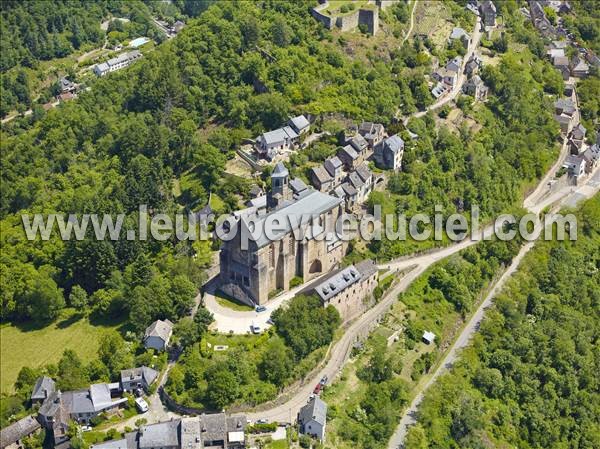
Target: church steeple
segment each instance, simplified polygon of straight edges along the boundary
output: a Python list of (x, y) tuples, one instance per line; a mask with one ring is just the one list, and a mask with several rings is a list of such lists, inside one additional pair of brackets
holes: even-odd
[(289, 183), (289, 172), (282, 162), (278, 162), (275, 167), (271, 175), (271, 189), (268, 195), (268, 208), (276, 208), (282, 205), (284, 201), (291, 199)]

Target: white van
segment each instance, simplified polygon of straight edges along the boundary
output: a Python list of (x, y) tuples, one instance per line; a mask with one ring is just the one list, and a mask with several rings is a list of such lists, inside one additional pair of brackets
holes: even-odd
[(139, 397), (135, 399), (136, 406), (141, 413), (144, 413), (148, 411), (149, 409), (148, 403), (146, 402), (144, 398), (140, 397)]

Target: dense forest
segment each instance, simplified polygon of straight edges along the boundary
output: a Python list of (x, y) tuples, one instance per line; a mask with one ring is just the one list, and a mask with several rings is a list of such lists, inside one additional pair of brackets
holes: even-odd
[[(243, 9), (229, 3), (210, 8), (196, 21), (192, 21), (177, 38), (165, 43), (130, 69), (96, 81), (90, 91), (82, 93), (79, 99), (44, 115), (28, 130), (12, 128), (3, 133), (1, 198), (2, 237), (5, 248), (0, 265), (5, 287), (2, 294), (2, 319), (49, 321), (56, 317), (63, 306), (71, 305), (70, 294), (75, 285), (86, 292), (87, 306), (100, 316), (121, 316), (131, 314), (137, 331), (157, 317), (179, 318), (186, 310), (174, 296), (161, 294), (185, 277), (198, 286), (204, 267), (211, 261), (209, 244), (171, 241), (72, 241), (26, 242), (18, 215), (23, 212), (126, 212), (126, 229), (137, 223), (137, 208), (140, 203), (155, 211), (173, 212), (206, 205), (210, 191), (219, 193), (229, 210), (238, 206), (238, 194), (247, 191), (247, 180), (223, 176), (225, 154), (245, 137), (280, 124), (295, 109), (313, 111), (337, 111), (358, 117), (385, 120), (393, 114), (400, 97), (408, 105), (412, 96), (407, 79), (395, 77), (383, 61), (352, 62), (308, 14), (308, 3), (264, 2)], [(185, 174), (195, 179), (194, 186), (175, 197), (172, 180)], [(254, 86), (258, 80), (268, 92), (256, 93)], [(404, 67), (403, 59), (395, 59), (391, 69)], [(132, 295), (143, 308), (132, 307)], [(186, 282), (180, 291), (192, 292)], [(216, 123), (209, 131), (196, 132)]]
[(578, 241), (555, 241), (539, 242), (523, 261), (518, 272), (496, 299), (472, 345), (463, 354), (461, 361), (429, 390), (419, 412), (418, 425), (409, 432), (406, 449), (509, 447), (530, 448), (599, 448), (600, 436), (598, 413), (600, 402), (598, 368), (600, 361), (598, 350), (598, 337), (600, 330), (600, 197), (596, 196), (583, 205), (578, 212)]

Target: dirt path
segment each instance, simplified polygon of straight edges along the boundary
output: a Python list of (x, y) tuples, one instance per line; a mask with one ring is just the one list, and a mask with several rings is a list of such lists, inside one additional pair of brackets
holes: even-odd
[(406, 34), (401, 43), (401, 45), (405, 43), (410, 36), (413, 30), (414, 26), (414, 17), (418, 0), (414, 0), (410, 18), (410, 24), (409, 29), (408, 29)]

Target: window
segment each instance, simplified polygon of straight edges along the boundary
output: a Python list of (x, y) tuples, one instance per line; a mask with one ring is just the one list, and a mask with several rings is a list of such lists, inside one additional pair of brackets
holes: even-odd
[(250, 286), (249, 278), (248, 276), (244, 276), (243, 278), (243, 282), (245, 286)]
[(293, 236), (294, 235), (290, 236), (289, 245), (289, 251), (291, 255), (295, 255), (295, 241)]
[(274, 245), (272, 244), (269, 248), (269, 255), (270, 265), (272, 268), (275, 264), (274, 249)]

